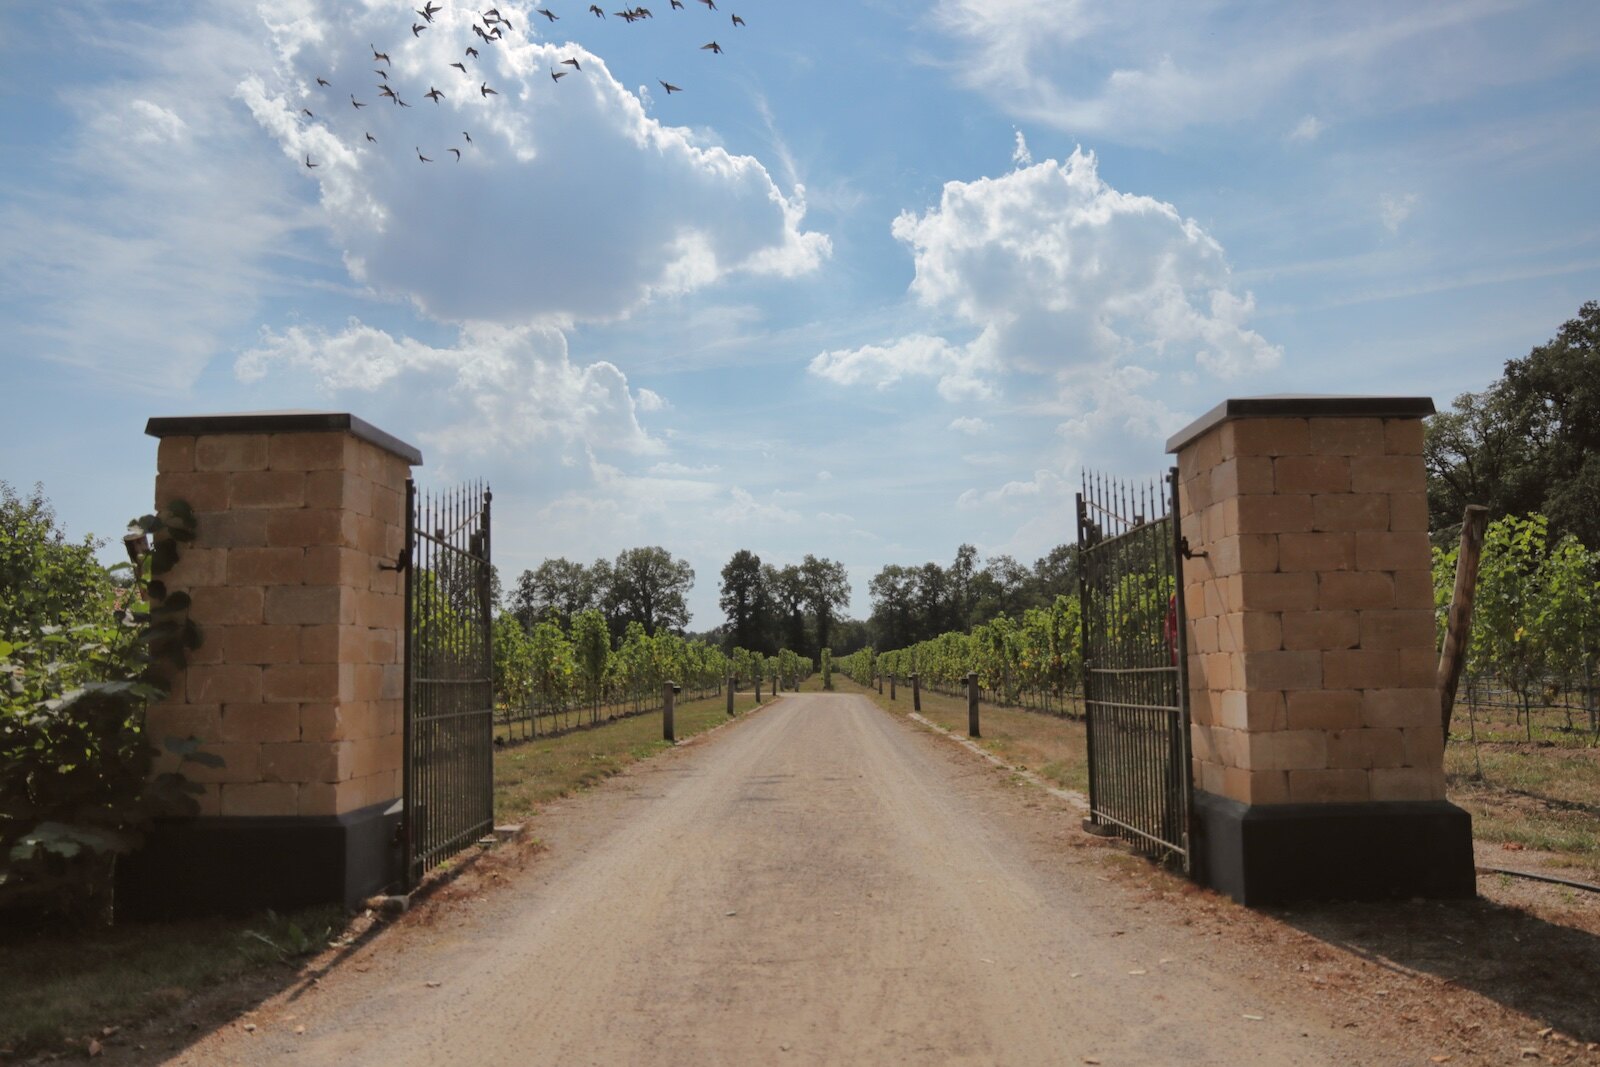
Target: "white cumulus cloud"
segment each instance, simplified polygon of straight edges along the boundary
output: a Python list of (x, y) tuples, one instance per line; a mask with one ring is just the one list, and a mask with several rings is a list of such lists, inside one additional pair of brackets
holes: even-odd
[(903, 212), (891, 231), (912, 250), (915, 272), (910, 291), (923, 310), (967, 326), (971, 340), (919, 333), (883, 343), (821, 353), (810, 364), (811, 373), (845, 385), (868, 384), (883, 388), (910, 376), (935, 378), (945, 398), (994, 395), (1003, 370), (1052, 375), (1065, 382), (1092, 367), (1096, 375), (1130, 380), (1127, 367), (1153, 381), (1152, 367), (1229, 378), (1276, 366), (1282, 351), (1247, 325), (1255, 309), (1252, 295), (1236, 289), (1221, 245), (1168, 202), (1116, 190), (1099, 178), (1094, 154), (1077, 151), (1064, 161), (1049, 160), (993, 178), (946, 183), (939, 204), (922, 214)]

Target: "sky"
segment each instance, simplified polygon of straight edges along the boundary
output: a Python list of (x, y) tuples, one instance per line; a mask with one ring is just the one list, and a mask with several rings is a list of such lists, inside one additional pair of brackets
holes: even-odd
[(422, 450), (421, 486), (485, 479), (495, 490), (495, 561), (508, 582), (549, 556), (587, 560), (659, 544), (695, 567), (691, 629), (716, 626), (719, 570), (742, 547), (779, 566), (811, 553), (846, 563), (857, 618), (871, 611), (866, 583), (885, 564), (949, 563), (962, 542), (1029, 562), (1075, 536), (1073, 495), (1084, 469), (1147, 479), (1166, 469), (1165, 437), (1224, 398), (1280, 393), (1430, 395), (1441, 408), (1550, 336), (1600, 291), (1600, 9), (1586, 0), (1268, 2), (1264, 0), (716, 0), (650, 0), (652, 18), (597, 17), (576, 0), (497, 2), (502, 38), (479, 40), (485, 10), (443, 0), (431, 24), (399, 0), (155, 3), (82, 1), (70, 5), (8, 4), (0, 13), (0, 478), (21, 489), (40, 481), (71, 535), (113, 535), (151, 503), (156, 443), (142, 433), (149, 416), (288, 409), (350, 411)]

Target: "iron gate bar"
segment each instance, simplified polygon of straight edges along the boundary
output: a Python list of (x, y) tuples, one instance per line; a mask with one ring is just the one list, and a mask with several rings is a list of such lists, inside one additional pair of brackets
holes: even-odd
[(407, 886), (414, 887), (426, 871), (482, 837), (493, 825), (493, 716), (490, 524), (491, 493), (482, 485), (465, 486), (419, 500), (414, 483), (407, 482), (404, 726), (404, 863)]
[(1180, 537), (1177, 527), (1177, 471), (1169, 472), (1167, 494), (1154, 483), (1136, 488), (1099, 475), (1085, 474), (1078, 499), (1079, 587), (1081, 608), (1091, 812), (1089, 822), (1131, 839), (1159, 857), (1177, 857), (1189, 869), (1190, 773)]

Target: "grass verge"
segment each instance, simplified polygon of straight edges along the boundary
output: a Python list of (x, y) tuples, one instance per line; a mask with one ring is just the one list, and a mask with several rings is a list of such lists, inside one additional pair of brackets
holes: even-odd
[[(555, 737), (543, 737), (498, 748), (495, 754), (495, 818), (500, 823), (517, 823), (531, 816), (540, 804), (590, 786), (621, 771), (625, 766), (671, 747), (662, 738), (662, 714), (657, 711), (611, 721)], [(698, 734), (728, 720), (724, 695), (679, 704), (675, 710), (675, 734), (681, 740)], [(747, 712), (759, 706), (749, 691), (735, 695), (735, 715)], [(773, 697), (763, 689), (764, 704)]]
[[(981, 745), (1012, 766), (1034, 772), (1059, 787), (1086, 793), (1088, 788), (1085, 730), (1082, 721), (986, 704), (980, 704)], [(964, 736), (968, 726), (966, 698), (952, 697), (924, 690), (921, 699), (923, 718)], [(883, 695), (842, 675), (834, 676), (837, 691), (863, 694), (889, 712), (906, 716), (912, 709), (912, 696), (909, 687), (900, 687), (895, 701), (890, 699), (887, 686)]]
[(0, 932), (0, 1058), (20, 1057), (44, 1050), (75, 1050), (81, 1055), (91, 1055), (90, 1042), (111, 1043), (121, 1029), (151, 1016), (173, 1011), (204, 990), (254, 974), (276, 970), (288, 977), (297, 957), (321, 951), (344, 930), (347, 919), (341, 907), (326, 906), (280, 915), (269, 914), (249, 919), (223, 918), (153, 923), (129, 923), (109, 928), (44, 927)]

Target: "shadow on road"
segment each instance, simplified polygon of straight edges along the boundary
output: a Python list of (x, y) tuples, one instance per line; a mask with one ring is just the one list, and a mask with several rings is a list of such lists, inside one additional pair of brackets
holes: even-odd
[(1265, 910), (1289, 925), (1329, 943), (1338, 945), (1381, 967), (1429, 974), (1547, 1023), (1568, 1036), (1586, 1042), (1600, 1041), (1600, 1015), (1595, 994), (1600, 987), (1600, 935), (1549, 922), (1518, 908), (1503, 906), (1480, 897), (1470, 901), (1348, 903)]

